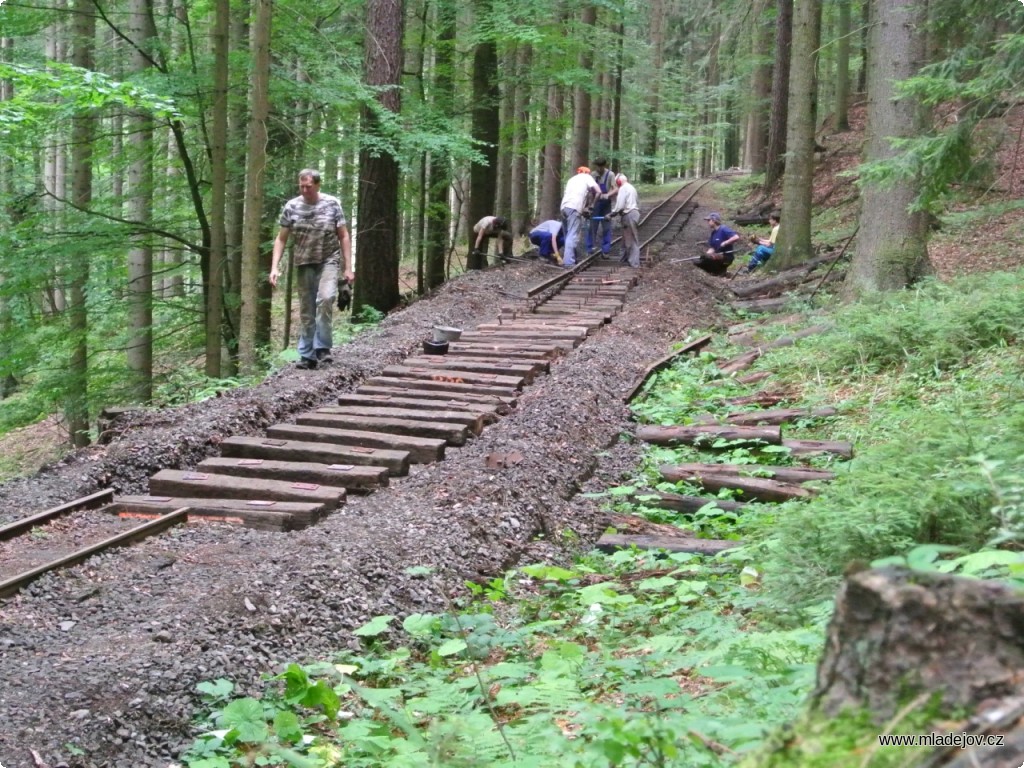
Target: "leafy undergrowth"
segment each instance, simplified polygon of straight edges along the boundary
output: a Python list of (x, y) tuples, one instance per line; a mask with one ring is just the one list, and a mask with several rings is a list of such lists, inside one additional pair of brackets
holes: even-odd
[[(657, 555), (623, 550), (610, 556), (583, 556), (572, 570), (542, 565), (522, 567), (483, 587), (469, 605), (445, 615), (410, 615), (400, 622), (407, 642), (396, 647), (379, 639), (399, 620), (381, 616), (355, 632), (367, 641), (367, 652), (306, 669), (292, 665), (262, 699), (238, 699), (212, 712), (213, 731), (199, 741), (187, 763), (193, 768), (223, 768), (260, 755), (298, 765), (389, 766), (490, 766), (723, 765), (797, 712), (812, 677), (820, 636), (805, 629), (756, 628), (761, 605), (757, 572), (737, 562), (708, 560), (689, 554)], [(203, 688), (212, 699), (227, 697), (231, 686), (220, 681)]]
[[(191, 768), (251, 765), (419, 767), (424, 766), (597, 766), (889, 765), (897, 750), (879, 749), (870, 712), (823, 719), (801, 713), (811, 690), (835, 587), (850, 563), (884, 563), (1024, 584), (1024, 365), (1017, 335), (1024, 319), (1020, 297), (1024, 273), (926, 287), (836, 311), (826, 319), (832, 329), (761, 357), (755, 367), (774, 374), (754, 387), (722, 375), (710, 354), (684, 360), (656, 377), (634, 409), (639, 422), (678, 425), (740, 409), (725, 400), (761, 389), (784, 393), (785, 406), (835, 406), (837, 416), (804, 419), (784, 427), (787, 438), (854, 441), (858, 457), (846, 463), (825, 455), (796, 458), (784, 447), (717, 440), (696, 448), (650, 447), (631, 481), (603, 494), (613, 510), (676, 525), (700, 537), (736, 540), (736, 548), (717, 557), (646, 552), (579, 553), (570, 569), (540, 564), (521, 567), (486, 585), (474, 585), (442, 615), (379, 616), (357, 631), (364, 651), (306, 667), (293, 665), (268, 683), (260, 698), (232, 698), (232, 683), (222, 679), (201, 686), (210, 708), (199, 727), (205, 731), (185, 759)], [(737, 495), (724, 490), (696, 513), (687, 515), (657, 506), (655, 491), (702, 495), (695, 484), (665, 482), (659, 466), (698, 461), (749, 465), (750, 476), (761, 476), (773, 465), (811, 464), (837, 473), (813, 499), (776, 505), (752, 503), (730, 512), (715, 503)], [(749, 324), (766, 340), (824, 320), (821, 316), (775, 325)], [(918, 731), (945, 714), (919, 706), (905, 718)], [(736, 351), (722, 338), (716, 346), (721, 359)], [(912, 756), (902, 751), (899, 764), (913, 765)]]

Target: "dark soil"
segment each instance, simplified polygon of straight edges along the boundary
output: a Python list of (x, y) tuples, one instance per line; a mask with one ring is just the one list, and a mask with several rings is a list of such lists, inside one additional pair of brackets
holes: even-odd
[[(620, 316), (555, 365), (522, 395), (517, 409), (437, 465), (415, 466), (409, 477), (393, 480), (390, 487), (365, 497), (351, 496), (346, 506), (313, 528), (284, 535), (209, 524), (183, 527), (40, 580), (0, 606), (0, 761), (7, 768), (35, 766), (32, 749), (51, 766), (165, 766), (192, 742), (197, 682), (222, 677), (235, 681), (239, 695), (257, 691), (261, 674), (278, 671), (284, 662), (327, 657), (336, 649), (360, 645), (350, 632), (376, 615), (440, 610), (465, 579), (482, 581), (519, 562), (566, 559), (569, 547), (588, 548), (602, 532), (606, 518), (596, 502), (578, 493), (620, 483), (633, 473), (640, 450), (622, 436), (632, 430), (622, 396), (643, 368), (694, 329), (716, 325), (716, 301), (725, 285), (688, 264), (668, 264), (667, 259), (687, 255), (682, 245), (665, 247), (660, 264), (646, 270)], [(500, 293), (536, 283), (551, 272), (535, 265), (522, 264), (463, 277), (393, 316), (349, 345), (335, 349), (333, 365), (314, 372), (287, 369), (256, 387), (177, 409), (133, 414), (122, 421), (111, 445), (78, 451), (32, 477), (0, 485), (0, 524), (108, 486), (120, 494), (145, 493), (149, 476), (164, 468), (189, 468), (217, 451), (218, 442), (227, 436), (259, 434), (271, 424), (323, 404), (415, 350), (435, 323), (470, 328), (495, 317), (498, 307), (510, 301)], [(494, 451), (522, 453), (523, 462), (503, 469), (487, 469), (484, 457)], [(677, 242), (689, 244), (705, 235), (700, 211)], [(405, 574), (407, 567), (433, 566), (436, 575), (426, 578)]]

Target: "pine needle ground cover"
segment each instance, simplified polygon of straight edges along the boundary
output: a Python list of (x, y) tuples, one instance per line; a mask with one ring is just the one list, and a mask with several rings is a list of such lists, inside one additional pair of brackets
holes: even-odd
[[(581, 551), (571, 563), (524, 565), (487, 584), (469, 584), (444, 613), (377, 617), (353, 632), (361, 648), (315, 664), (290, 664), (258, 691), (240, 698), (228, 679), (200, 685), (208, 706), (196, 727), (202, 732), (184, 761), (191, 768), (251, 765), (416, 767), (420, 766), (717, 766), (761, 763), (760, 751), (783, 739), (790, 747), (772, 765), (890, 765), (895, 753), (877, 748), (878, 725), (863, 711), (822, 724), (800, 716), (811, 690), (835, 587), (847, 567), (881, 562), (1021, 583), (1024, 526), (1024, 367), (1017, 333), (1023, 326), (1022, 273), (941, 285), (936, 283), (837, 311), (828, 317), (832, 330), (764, 356), (757, 366), (775, 372), (771, 387), (786, 390), (791, 404), (837, 406), (839, 416), (801, 421), (787, 429), (788, 437), (854, 440), (858, 456), (850, 462), (814, 459), (838, 474), (814, 499), (777, 505), (748, 503), (740, 512), (724, 512), (711, 496), (702, 511), (686, 516), (645, 505), (653, 490), (700, 494), (700, 488), (662, 480), (658, 465), (693, 461), (747, 464), (754, 476), (771, 466), (797, 463), (786, 449), (714, 443), (696, 448), (652, 448), (630, 482), (604, 492), (612, 509), (679, 525), (704, 537), (737, 539), (741, 546), (717, 558), (625, 550), (609, 555)], [(754, 391), (722, 376), (707, 354), (658, 375), (634, 410), (641, 423), (686, 423), (698, 415), (725, 411), (722, 399)], [(919, 729), (950, 714), (925, 701), (905, 719)], [(424, 567), (417, 572), (447, 595), (443, 576)], [(564, 530), (562, 538), (571, 551), (576, 536)], [(764, 335), (792, 331), (779, 325)]]

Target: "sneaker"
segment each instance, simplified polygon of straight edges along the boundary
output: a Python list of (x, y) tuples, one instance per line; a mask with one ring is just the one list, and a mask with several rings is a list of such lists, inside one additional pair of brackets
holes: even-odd
[(296, 365), (296, 368), (302, 370), (315, 370), (318, 364), (317, 360), (304, 357), (300, 359)]
[(327, 364), (333, 362), (333, 360), (330, 349), (325, 348), (321, 348), (316, 350), (316, 362), (321, 363)]

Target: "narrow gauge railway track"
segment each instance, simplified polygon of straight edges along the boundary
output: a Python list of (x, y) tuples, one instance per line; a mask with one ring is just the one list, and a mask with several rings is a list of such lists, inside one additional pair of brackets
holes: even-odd
[[(503, 308), (496, 320), (463, 332), (444, 355), (415, 354), (363, 382), (353, 393), (341, 395), (336, 403), (294, 417), (293, 422), (271, 425), (264, 436), (232, 436), (220, 442), (221, 455), (204, 460), (192, 470), (163, 469), (150, 479), (148, 495), (111, 497), (108, 490), (0, 528), (0, 540), (19, 555), (10, 560), (25, 563), (31, 549), (45, 549), (29, 544), (23, 552), (18, 542), (51, 519), (77, 514), (57, 529), (85, 538), (75, 527), (92, 529), (91, 546), (53, 545), (60, 555), (18, 574), (0, 573), (0, 597), (7, 597), (46, 572), (82, 562), (99, 551), (135, 541), (183, 522), (217, 522), (275, 531), (297, 530), (312, 525), (344, 504), (348, 493), (369, 494), (408, 473), (410, 465), (443, 461), (447, 450), (464, 445), (489, 425), (513, 410), (523, 389), (618, 314), (637, 279), (636, 269), (591, 255), (575, 268), (528, 289), (529, 311)], [(693, 198), (713, 177), (689, 183), (649, 212), (640, 223), (643, 248), (684, 225), (695, 208)], [(94, 513), (79, 511), (104, 505)]]
[[(650, 247), (660, 239), (667, 240), (674, 236), (686, 225), (697, 206), (694, 200), (696, 194), (708, 184), (726, 174), (720, 174), (701, 179), (692, 180), (684, 184), (670, 196), (643, 215), (638, 226), (640, 236), (641, 264), (651, 262)], [(531, 312), (549, 300), (566, 286), (576, 282), (580, 274), (591, 269), (602, 261), (599, 252), (594, 251), (571, 268), (530, 288), (521, 299), (528, 302), (525, 311)], [(613, 240), (613, 246), (621, 242), (621, 236)]]

